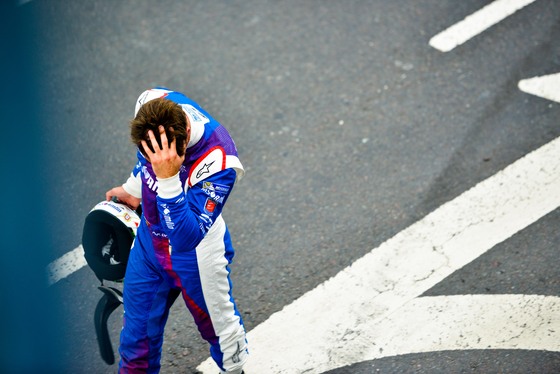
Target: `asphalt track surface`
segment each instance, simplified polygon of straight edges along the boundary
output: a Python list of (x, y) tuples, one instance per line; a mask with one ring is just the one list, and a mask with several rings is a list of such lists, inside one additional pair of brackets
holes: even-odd
[[(49, 183), (44, 186), (51, 198), (46, 226), (53, 249), (49, 262), (80, 245), (83, 219), (108, 188), (124, 182), (134, 163), (134, 149), (128, 141), (127, 122), (133, 114), (135, 98), (145, 89), (159, 84), (189, 94), (226, 126), (234, 138), (248, 175), (236, 188), (224, 212), (237, 250), (233, 269), (234, 293), (248, 330), (255, 328), (276, 312), (336, 274), (374, 248), (455, 197), (560, 135), (558, 103), (520, 92), (517, 85), (521, 79), (560, 72), (560, 4), (552, 0), (538, 0), (450, 52), (443, 53), (429, 46), (430, 38), (491, 2), (487, 1), (212, 1), (118, 2), (103, 1), (71, 2), (36, 0), (21, 5), (17, 11), (35, 20), (42, 112), (48, 131), (43, 142), (48, 149)], [(459, 270), (426, 292), (425, 296), (521, 294), (559, 296), (558, 243), (559, 210), (555, 210)], [(559, 352), (487, 349), (407, 354), (356, 363), (331, 373), (494, 373), (553, 373), (560, 370)], [(117, 369), (99, 358), (91, 319), (101, 293), (96, 290), (97, 281), (90, 269), (84, 268), (49, 287), (61, 300), (67, 326), (60, 332), (68, 343), (59, 361), (66, 372), (111, 373)], [(180, 303), (175, 303), (167, 326), (162, 363), (163, 373), (192, 373), (207, 356), (207, 349)], [(110, 321), (114, 346), (122, 323), (118, 311)]]

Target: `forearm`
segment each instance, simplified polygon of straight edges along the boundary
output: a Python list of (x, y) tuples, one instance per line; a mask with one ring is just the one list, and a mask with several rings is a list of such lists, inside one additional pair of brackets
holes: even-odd
[(227, 169), (216, 174), (188, 189), (188, 193), (185, 193), (178, 174), (170, 178), (158, 179), (158, 192), (157, 203), (162, 225), (174, 248), (179, 248), (183, 250), (194, 250), (220, 215), (235, 182), (236, 172), (232, 169)]
[(158, 209), (162, 225), (172, 245), (175, 250), (184, 251), (194, 250), (204, 237), (205, 231), (199, 217), (190, 207), (178, 174), (177, 173), (174, 177), (158, 179), (158, 194), (157, 199)]

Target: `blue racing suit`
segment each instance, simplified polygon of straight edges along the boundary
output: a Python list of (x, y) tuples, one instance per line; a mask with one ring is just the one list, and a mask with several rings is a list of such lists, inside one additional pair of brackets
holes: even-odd
[(128, 261), (124, 283), (124, 317), (119, 350), (121, 357), (119, 373), (159, 372), (164, 328), (170, 308), (177, 296), (181, 294), (203, 338), (209, 342), (211, 356), (223, 372), (240, 373), (248, 355), (244, 326), (231, 293), (229, 269), (234, 253), (229, 233), (221, 213), (236, 180), (243, 176), (243, 168), (238, 158), (235, 145), (227, 131), (196, 103), (182, 94), (161, 88), (144, 91), (137, 101), (136, 112), (146, 102), (155, 98), (164, 97), (179, 104), (183, 109), (191, 127), (191, 136), (187, 146), (185, 160), (178, 174), (170, 178), (158, 179), (142, 153), (137, 152), (138, 161), (123, 188), (131, 195), (142, 198), (142, 218)]

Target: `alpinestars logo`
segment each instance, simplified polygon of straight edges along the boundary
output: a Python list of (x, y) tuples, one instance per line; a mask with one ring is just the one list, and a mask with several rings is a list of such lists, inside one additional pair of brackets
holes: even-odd
[(210, 162), (212, 163), (207, 164), (205, 163), (199, 170), (196, 175), (196, 178), (200, 178), (203, 175), (210, 172), (209, 168), (213, 165), (215, 161)]
[(210, 149), (203, 155), (197, 159), (190, 169), (189, 173), (188, 182), (189, 188), (195, 185), (199, 182), (220, 171), (225, 169), (226, 161), (226, 155), (224, 150), (221, 146), (217, 146)]

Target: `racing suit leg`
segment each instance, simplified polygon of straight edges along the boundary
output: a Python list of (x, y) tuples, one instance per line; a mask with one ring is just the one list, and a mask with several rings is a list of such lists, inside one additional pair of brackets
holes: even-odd
[(168, 317), (169, 309), (179, 294), (179, 290), (171, 288), (165, 277), (146, 261), (146, 251), (137, 239), (130, 254), (124, 281), (123, 303), (124, 307), (123, 328), (121, 332), (119, 351), (121, 358), (119, 365), (119, 373), (158, 373), (160, 369), (160, 362), (164, 327)]
[(242, 320), (231, 293), (232, 285), (230, 279), (228, 266), (232, 260), (234, 252), (229, 233), (223, 219), (219, 216), (205, 237), (194, 251), (183, 253), (172, 253), (171, 257), (173, 277), (181, 282), (182, 294), (187, 307), (193, 316), (202, 337), (210, 343), (210, 354), (223, 372), (240, 374), (248, 356), (246, 336)]

